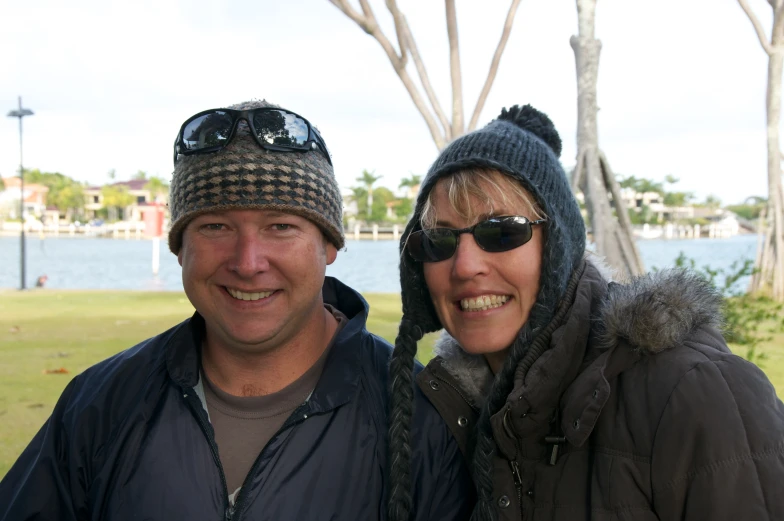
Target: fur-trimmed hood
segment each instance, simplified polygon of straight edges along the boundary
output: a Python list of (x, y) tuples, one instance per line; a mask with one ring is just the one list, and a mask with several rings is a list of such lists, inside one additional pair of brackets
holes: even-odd
[[(721, 310), (722, 296), (709, 282), (695, 273), (682, 269), (667, 269), (643, 275), (625, 284), (610, 282), (606, 294), (595, 315), (599, 318), (593, 327), (598, 332), (596, 338), (602, 347), (614, 347), (623, 341), (642, 354), (654, 355), (682, 344), (689, 334), (696, 329), (705, 326), (719, 327), (722, 322)], [(493, 375), (484, 357), (466, 353), (445, 330), (434, 346), (434, 354), (442, 359), (442, 365), (458, 382), (475, 406), (481, 403), (492, 385)], [(605, 278), (609, 279), (607, 269), (595, 258), (585, 259), (599, 270)]]

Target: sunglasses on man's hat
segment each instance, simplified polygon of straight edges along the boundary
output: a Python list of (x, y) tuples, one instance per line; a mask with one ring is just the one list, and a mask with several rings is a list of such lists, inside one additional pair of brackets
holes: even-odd
[(188, 155), (215, 152), (225, 147), (234, 136), (240, 120), (246, 121), (256, 142), (262, 149), (283, 152), (295, 151), (306, 152), (314, 149), (319, 151), (332, 166), (330, 154), (323, 139), (315, 128), (304, 118), (288, 110), (269, 107), (262, 107), (248, 110), (220, 109), (211, 109), (196, 114), (185, 121), (181, 127), (174, 144), (174, 163), (176, 164), (180, 155)]

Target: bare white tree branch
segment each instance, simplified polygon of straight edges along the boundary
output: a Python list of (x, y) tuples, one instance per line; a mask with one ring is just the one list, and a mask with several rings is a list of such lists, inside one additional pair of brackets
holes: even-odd
[(447, 143), (452, 140), (452, 130), (448, 119), (441, 106), (433, 89), (427, 72), (419, 53), (418, 48), (411, 32), (405, 16), (401, 12), (402, 27), (404, 32), (406, 45), (411, 55), (414, 64), (416, 68), (421, 82), (427, 96), (435, 113), (442, 125)]
[(459, 50), (455, 0), (445, 0), (446, 8), (447, 29), (450, 51), (450, 64), (453, 100), (452, 107), (452, 135), (457, 136), (462, 135), (464, 130), (463, 113), (462, 83)]
[(492, 60), (488, 76), (479, 97), (467, 130), (470, 132), (475, 129), (479, 118), (494, 81), (500, 62), (503, 53), (510, 34), (517, 8), (521, 0), (513, 0), (506, 18), (502, 35)]
[(600, 164), (606, 187), (612, 195), (616, 210), (616, 216), (621, 229), (616, 230), (622, 251), (628, 265), (635, 265), (639, 273), (644, 273), (645, 269), (639, 252), (633, 238), (633, 230), (630, 218), (622, 197), (620, 187), (605, 155), (601, 150), (598, 150), (599, 156)]
[[(439, 150), (443, 149), (446, 144), (466, 131), (462, 86), (462, 76), (455, 0), (445, 0), (447, 30), (450, 53), (450, 71), (452, 91), (452, 106), (451, 121), (443, 109), (436, 95), (406, 17), (399, 8), (396, 0), (385, 0), (386, 7), (393, 17), (399, 51), (393, 45), (381, 29), (373, 12), (369, 0), (357, 0), (361, 9), (351, 6), (348, 0), (328, 0), (381, 45), (419, 112), (423, 117)], [(484, 106), (497, 74), (501, 59), (510, 35), (514, 19), (520, 0), (510, 0), (511, 2), (502, 33), (491, 63), (486, 80), (478, 98), (469, 126), (469, 130), (475, 129)], [(427, 100), (420, 94), (419, 86), (415, 84), (407, 70), (409, 56), (414, 64), (423, 90)]]
[[(400, 55), (403, 66), (407, 65), (408, 56), (406, 51), (407, 47), (405, 40), (404, 32), (402, 28), (402, 23), (401, 19), (402, 15), (397, 7), (395, 0), (387, 0), (386, 3), (388, 9), (392, 15), (394, 20), (396, 33), (398, 40), (398, 44), (400, 51)], [(362, 1), (366, 3), (366, 0)]]
[(780, 2), (778, 6), (775, 9), (774, 14), (773, 31), (772, 29), (771, 43), (775, 46), (782, 43), (782, 41), (784, 38), (784, 2)]
[(771, 44), (768, 40), (763, 28), (760, 22), (748, 4), (747, 0), (738, 0), (739, 4), (749, 18), (757, 34), (761, 45), (767, 54), (770, 55), (774, 52), (774, 50)]
[(337, 7), (345, 14), (362, 28), (366, 33), (371, 34), (371, 32), (368, 27), (367, 22), (364, 17), (354, 10), (346, 0), (328, 0)]
[(367, 33), (375, 38), (385, 51), (395, 71), (404, 85), (416, 107), (425, 120), (436, 145), (439, 150), (443, 149), (446, 143), (437, 123), (428, 109), (406, 69), (404, 60), (396, 53), (395, 49), (381, 30), (369, 5), (367, 0), (360, 0), (364, 15), (360, 15), (349, 5), (347, 0), (328, 0), (355, 22)]
[(375, 19), (374, 15), (370, 6), (367, 0), (359, 0), (361, 8), (362, 8), (364, 15), (368, 18), (370, 18)]

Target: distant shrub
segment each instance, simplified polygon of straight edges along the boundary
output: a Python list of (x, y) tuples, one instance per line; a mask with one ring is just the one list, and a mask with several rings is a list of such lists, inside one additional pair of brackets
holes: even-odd
[[(681, 252), (675, 262), (676, 267), (688, 268), (706, 279), (724, 295), (722, 309), (724, 320), (722, 332), (727, 342), (742, 346), (746, 348), (745, 359), (762, 366), (768, 355), (758, 350), (759, 344), (772, 340), (771, 334), (784, 330), (784, 319), (781, 315), (784, 304), (775, 302), (766, 296), (750, 294), (741, 286), (740, 281), (753, 275), (755, 271), (752, 260), (748, 259), (735, 261), (726, 269), (714, 269), (709, 266), (697, 267), (695, 260)], [(765, 331), (761, 331), (765, 323), (772, 323), (773, 327)]]

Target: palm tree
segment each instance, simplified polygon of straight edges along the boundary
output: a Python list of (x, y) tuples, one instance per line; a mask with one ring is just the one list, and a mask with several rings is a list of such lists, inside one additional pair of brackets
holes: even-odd
[(375, 171), (370, 172), (363, 169), (362, 176), (356, 179), (364, 184), (367, 189), (367, 214), (369, 218), (371, 216), (373, 201), (373, 184), (384, 176), (376, 176), (374, 173)]
[(414, 174), (411, 174), (411, 177), (402, 179), (399, 186), (399, 189), (408, 188), (407, 195), (408, 198), (411, 198), (411, 194), (418, 188), (421, 183), (422, 176)]
[(356, 215), (359, 216), (362, 212), (361, 204), (366, 204), (367, 198), (367, 190), (363, 187), (360, 186), (350, 187), (352, 194), (349, 198), (349, 200), (356, 204)]

